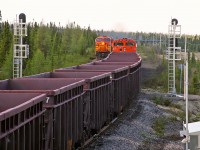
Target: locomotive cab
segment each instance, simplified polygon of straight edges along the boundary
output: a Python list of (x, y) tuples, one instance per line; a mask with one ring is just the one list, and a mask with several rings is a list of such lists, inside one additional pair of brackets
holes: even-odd
[(108, 55), (112, 50), (112, 43), (113, 39), (110, 37), (106, 36), (100, 36), (96, 38), (95, 41), (95, 47), (96, 57), (99, 58), (104, 58), (108, 56)]
[(113, 41), (113, 52), (136, 52), (137, 43), (133, 39), (121, 38), (123, 39), (118, 39)]

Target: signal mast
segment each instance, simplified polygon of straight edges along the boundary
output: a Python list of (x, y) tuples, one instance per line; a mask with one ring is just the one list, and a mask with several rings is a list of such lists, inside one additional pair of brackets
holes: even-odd
[(26, 19), (26, 15), (23, 13), (22, 12), (19, 16), (19, 21), (16, 17), (16, 20), (14, 24), (14, 36), (13, 57), (13, 78), (17, 78), (22, 77), (23, 63), (23, 58), (28, 58), (29, 52), (29, 45), (25, 44), (23, 39), (26, 35), (27, 37), (27, 30)]
[(176, 95), (175, 78), (175, 65), (176, 61), (181, 60), (181, 47), (178, 47), (178, 38), (181, 38), (181, 25), (178, 25), (178, 20), (174, 18), (174, 19), (171, 20), (171, 24), (168, 27), (168, 41), (169, 41), (167, 53), (168, 55), (167, 60), (168, 58), (168, 94), (175, 95)]

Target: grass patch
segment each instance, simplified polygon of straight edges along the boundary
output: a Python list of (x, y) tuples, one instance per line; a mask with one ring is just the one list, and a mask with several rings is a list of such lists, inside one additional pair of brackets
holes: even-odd
[[(154, 98), (152, 99), (155, 104), (167, 107), (170, 109), (166, 110), (171, 113), (174, 117), (171, 117), (170, 120), (172, 121), (176, 121), (177, 119), (177, 117), (181, 119), (179, 120), (185, 120), (185, 112), (181, 109), (181, 105), (180, 104), (176, 104), (171, 101), (171, 100), (163, 98), (161, 95), (160, 97), (154, 96), (156, 97), (152, 97)], [(191, 115), (189, 112), (189, 116), (191, 116)]]
[(176, 122), (178, 120), (176, 116), (172, 115), (171, 114), (168, 118), (169, 121), (172, 122)]
[(171, 103), (171, 107), (179, 109), (182, 109), (180, 104)]
[(191, 120), (194, 122), (199, 121), (200, 121), (200, 113), (197, 113)]
[(172, 104), (172, 102), (168, 99), (166, 99), (161, 96), (160, 97), (154, 96), (156, 97), (152, 97), (154, 98), (152, 99), (155, 104), (160, 105), (167, 106), (171, 106)]
[(159, 96), (156, 96), (152, 98), (153, 102), (158, 105), (166, 106), (167, 107), (172, 107), (178, 109), (182, 110), (181, 109), (181, 105), (179, 104), (173, 103), (172, 100), (164, 98), (161, 96), (157, 97)]
[(158, 136), (164, 136), (165, 125), (166, 123), (166, 118), (160, 117), (156, 119), (155, 120), (152, 126), (152, 127)]

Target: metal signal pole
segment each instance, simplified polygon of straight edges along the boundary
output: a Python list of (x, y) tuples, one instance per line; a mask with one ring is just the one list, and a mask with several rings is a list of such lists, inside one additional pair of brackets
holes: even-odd
[(23, 63), (23, 58), (28, 58), (29, 52), (29, 45), (25, 44), (24, 43), (23, 39), (26, 35), (27, 37), (27, 31), (26, 18), (25, 14), (21, 13), (19, 16), (19, 21), (16, 17), (16, 20), (14, 24), (14, 36), (13, 57), (13, 78), (17, 78), (22, 77)]
[(185, 87), (184, 94), (184, 98), (186, 101), (186, 150), (188, 150), (189, 137), (188, 122), (188, 62), (186, 48), (187, 39), (185, 36), (185, 69), (184, 69), (185, 71), (184, 75), (185, 73)]
[(175, 77), (175, 69), (176, 65), (175, 64), (177, 60), (181, 60), (181, 47), (177, 47), (177, 38), (180, 38), (181, 36), (181, 27), (182, 26), (178, 25), (178, 20), (176, 19), (172, 19), (171, 21), (171, 25), (168, 26), (168, 39), (169, 43), (168, 50), (168, 58), (167, 56), (168, 62), (168, 93), (174, 95), (176, 95)]

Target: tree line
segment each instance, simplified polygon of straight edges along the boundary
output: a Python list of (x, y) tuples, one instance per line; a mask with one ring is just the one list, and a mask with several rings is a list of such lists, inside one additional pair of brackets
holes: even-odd
[[(28, 32), (28, 36), (24, 38), (25, 43), (29, 45), (29, 59), (23, 59), (23, 76), (25, 76), (39, 73), (44, 72), (52, 71), (56, 68), (68, 67), (69, 66), (81, 64), (87, 62), (95, 56), (95, 46), (94, 42), (96, 37), (99, 35), (105, 35), (113, 37), (115, 39), (125, 37), (134, 39), (138, 41), (143, 40), (157, 40), (162, 39), (162, 50), (166, 49), (167, 45), (167, 34), (152, 33), (136, 32), (126, 32), (104, 31), (93, 30), (89, 27), (85, 28), (82, 28), (74, 22), (68, 24), (64, 27), (59, 27), (52, 23), (46, 24), (40, 23), (34, 22), (36, 23), (28, 23), (27, 26)], [(8, 22), (3, 22), (0, 27), (0, 79), (5, 79), (12, 78), (13, 74), (13, 24), (9, 24)], [(187, 39), (188, 43), (187, 47), (191, 53), (191, 57), (189, 57), (190, 73), (190, 89), (192, 93), (200, 93), (200, 73), (199, 75), (200, 67), (200, 62), (196, 58), (194, 52), (200, 52), (200, 35), (187, 35)], [(179, 41), (179, 46), (184, 47), (184, 34)], [(142, 48), (150, 45), (143, 44)], [(156, 47), (157, 51), (160, 50)], [(176, 74), (179, 76), (179, 73)]]
[[(100, 30), (102, 31), (97, 31), (97, 34), (100, 35), (105, 35), (113, 37), (114, 39), (119, 38), (125, 37), (127, 38), (131, 38), (137, 41), (139, 44), (144, 45), (152, 46), (153, 45), (161, 45), (162, 49), (166, 49), (167, 46), (168, 48), (168, 34), (160, 33), (155, 33), (151, 32), (147, 33), (143, 32), (120, 32), (110, 31), (106, 31)], [(185, 41), (185, 36), (187, 36), (187, 49), (191, 52), (200, 52), (200, 35), (183, 35), (185, 34), (181, 35), (181, 38), (178, 38), (178, 44), (177, 46), (182, 48), (183, 49), (184, 49)], [(161, 43), (160, 42), (161, 40)]]
[[(75, 24), (75, 22), (67, 24), (65, 27), (57, 27), (54, 23), (50, 23), (45, 25), (42, 23), (38, 24), (37, 22), (34, 23), (28, 23), (27, 28), (28, 36), (23, 39), (24, 42), (29, 45), (29, 59), (23, 59), (23, 76), (30, 75), (42, 72), (52, 71), (56, 68), (60, 68), (83, 63), (89, 61), (90, 58), (94, 56), (94, 41), (96, 37), (96, 31), (92, 31), (89, 27), (85, 28), (81, 28), (80, 26)], [(13, 34), (13, 24), (9, 24), (8, 22), (2, 22), (0, 30), (0, 79), (12, 78), (13, 70), (13, 41), (14, 43)]]

